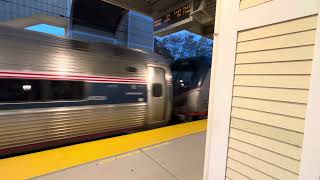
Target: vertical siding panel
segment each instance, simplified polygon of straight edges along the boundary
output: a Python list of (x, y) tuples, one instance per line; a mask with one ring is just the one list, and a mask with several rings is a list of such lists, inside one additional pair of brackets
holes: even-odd
[(283, 168), (295, 173), (299, 174), (299, 161), (288, 157), (285, 157), (279, 154), (263, 149), (259, 147), (242, 142), (237, 140), (231, 139), (230, 140), (230, 148), (236, 149), (244, 153), (249, 154), (256, 158), (261, 159), (265, 161)]
[(277, 179), (281, 179), (296, 180), (298, 179), (298, 175), (294, 173), (290, 172), (278, 167), (248, 155), (232, 149), (229, 149), (229, 154), (227, 155), (231, 158), (241, 162), (247, 165), (252, 168), (265, 173), (268, 175)]
[(236, 65), (235, 74), (279, 74), (285, 74), (283, 75), (290, 74), (302, 74), (302, 75), (306, 74), (306, 75), (310, 74), (311, 71), (312, 61), (310, 60), (306, 61), (288, 62), (267, 63), (259, 64), (252, 64)]
[(263, 173), (252, 168), (242, 163), (229, 158), (228, 159), (227, 164), (228, 168), (236, 169), (238, 172), (250, 178), (250, 179), (257, 180), (276, 180), (276, 179)]
[(231, 128), (230, 133), (230, 138), (234, 139), (250, 144), (254, 145), (263, 149), (265, 149), (282, 155), (293, 159), (300, 160), (301, 158), (301, 148), (288, 144), (281, 142), (275, 140), (250, 133), (235, 129)]
[(238, 42), (251, 40), (264, 38), (265, 37), (269, 37), (282, 35), (286, 34), (293, 33), (310, 30), (311, 29), (315, 29), (315, 28), (317, 24), (317, 16), (314, 16), (310, 17), (306, 17), (281, 23), (275, 24), (271, 26), (268, 26), (257, 28), (250, 30), (239, 32), (238, 37)]
[(243, 86), (267, 87), (284, 88), (306, 89), (309, 89), (309, 84), (310, 76), (308, 75), (289, 75), (262, 75), (256, 76), (258, 75), (236, 75), (235, 78), (234, 85)]
[(242, 10), (252, 7), (265, 3), (270, 1), (272, 0), (241, 0), (240, 5), (240, 10)]
[[(311, 73), (315, 39), (317, 16), (307, 17), (239, 32), (236, 61), (234, 87), (231, 118), (231, 128), (229, 138), (229, 143), (227, 168), (227, 177), (232, 179), (238, 174), (239, 178), (259, 179), (298, 179), (300, 166), (301, 154), (304, 132), (304, 121), (308, 102), (309, 82)], [(258, 0), (254, 1), (246, 0), (241, 0), (241, 8), (247, 8), (263, 2)]]
[(308, 98), (308, 90), (293, 89), (287, 90), (289, 89), (270, 88), (252, 87), (235, 86), (234, 88), (233, 95), (237, 97), (245, 97), (250, 98), (261, 99), (277, 101), (283, 101), (297, 103), (307, 104)]
[(227, 177), (228, 177), (232, 179), (241, 180), (250, 180), (249, 178), (241, 174), (240, 173), (233, 170), (229, 168), (228, 167), (226, 173)]
[(280, 62), (293, 61), (308, 60), (312, 60), (313, 58), (314, 47), (315, 46), (312, 45), (308, 46), (296, 47), (284, 49), (278, 49), (263, 51), (261, 51), (246, 53), (237, 54), (236, 58), (237, 60), (236, 64), (252, 63), (273, 62)]
[(315, 35), (316, 31), (314, 30), (308, 30), (310, 31), (298, 32), (300, 33), (289, 34), (278, 36), (267, 38), (260, 39), (252, 41), (240, 42), (238, 44), (237, 49), (237, 53), (251, 52), (256, 51), (261, 51), (266, 50), (283, 48), (296, 47), (302, 46), (313, 45), (315, 42)]
[(246, 109), (239, 108), (233, 107), (231, 117), (240, 119), (244, 119), (248, 121), (255, 122), (275, 127), (279, 127), (280, 128), (303, 133), (304, 131), (304, 123), (305, 123), (304, 119), (293, 117), (285, 116), (283, 115), (271, 114), (267, 112), (262, 112)]
[(257, 123), (255, 123), (238, 119), (234, 118), (232, 120), (231, 127), (238, 129), (255, 134), (265, 137), (280, 141), (286, 143), (301, 147), (302, 147), (303, 135), (302, 133), (295, 132), (274, 127)]
[(284, 115), (301, 118), (305, 118), (306, 109), (306, 105), (304, 104), (287, 103), (287, 102), (274, 101), (255, 99), (239, 97), (234, 97), (233, 99), (233, 103), (232, 105), (236, 107), (241, 107), (243, 108), (256, 110), (266, 112)]

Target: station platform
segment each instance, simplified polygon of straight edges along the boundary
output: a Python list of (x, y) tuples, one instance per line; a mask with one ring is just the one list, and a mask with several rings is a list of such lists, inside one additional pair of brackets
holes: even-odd
[(205, 140), (206, 120), (175, 125), (147, 131), (95, 141), (44, 151), (0, 160), (0, 171), (1, 179), (19, 180), (22, 179), (41, 179), (50, 180), (56, 179), (62, 180), (71, 179), (93, 179), (140, 180), (148, 179), (161, 180), (193, 180), (202, 179), (205, 148)]

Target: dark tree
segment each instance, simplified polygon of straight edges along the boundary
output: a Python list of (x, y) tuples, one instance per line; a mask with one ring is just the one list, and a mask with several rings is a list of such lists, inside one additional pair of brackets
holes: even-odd
[(155, 49), (154, 47), (155, 53), (156, 53), (163, 56), (163, 57), (167, 59), (171, 62), (175, 59), (174, 58), (171, 53), (169, 49), (165, 47), (167, 46), (164, 45), (166, 45), (164, 41), (161, 41), (157, 39), (159, 38), (155, 38), (154, 45), (155, 43)]
[(158, 37), (155, 38), (155, 52), (167, 58), (175, 60), (183, 58), (186, 58), (200, 56), (206, 56), (211, 57), (212, 55), (212, 51), (213, 41), (204, 37), (201, 37), (192, 33), (185, 31), (179, 33), (160, 38)]

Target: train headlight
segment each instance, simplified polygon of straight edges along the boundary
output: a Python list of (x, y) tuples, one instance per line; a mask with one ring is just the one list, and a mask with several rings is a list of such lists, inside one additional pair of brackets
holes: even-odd
[(22, 88), (24, 91), (30, 91), (32, 88), (32, 86), (30, 85), (23, 85)]

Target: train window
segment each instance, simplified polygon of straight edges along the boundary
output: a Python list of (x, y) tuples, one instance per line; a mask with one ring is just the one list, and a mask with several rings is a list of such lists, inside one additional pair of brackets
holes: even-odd
[(162, 95), (162, 84), (158, 83), (154, 83), (152, 87), (152, 92), (154, 97), (161, 97)]
[(1, 83), (0, 90), (0, 102), (11, 102), (38, 101), (42, 100), (42, 93), (41, 80), (33, 80), (13, 79), (0, 79), (0, 85)]
[(7, 102), (27, 102), (44, 101), (67, 100), (75, 100), (84, 99), (84, 95), (85, 95), (84, 91), (85, 87), (84, 86), (84, 82), (74, 81), (61, 81), (39, 80), (17, 79), (0, 79), (0, 103)]
[(128, 67), (127, 66), (126, 71), (133, 73), (137, 73), (138, 71), (139, 70), (135, 67)]
[(79, 81), (52, 81), (50, 82), (51, 100), (66, 100), (83, 99), (84, 97), (84, 83)]
[(184, 71), (180, 73), (182, 74), (181, 75), (179, 79), (179, 82), (182, 87), (186, 87), (186, 88), (190, 87), (193, 83), (194, 76), (194, 72), (192, 71)]
[(174, 83), (179, 86), (179, 87), (189, 89), (187, 88), (192, 88), (194, 84), (195, 73), (194, 71), (190, 71), (184, 70), (185, 71), (174, 72), (174, 74), (173, 78), (175, 82)]
[(177, 95), (188, 91), (197, 87), (199, 80), (199, 76), (195, 70), (189, 67), (187, 68), (180, 69), (178, 70), (173, 70), (173, 81), (174, 95)]

